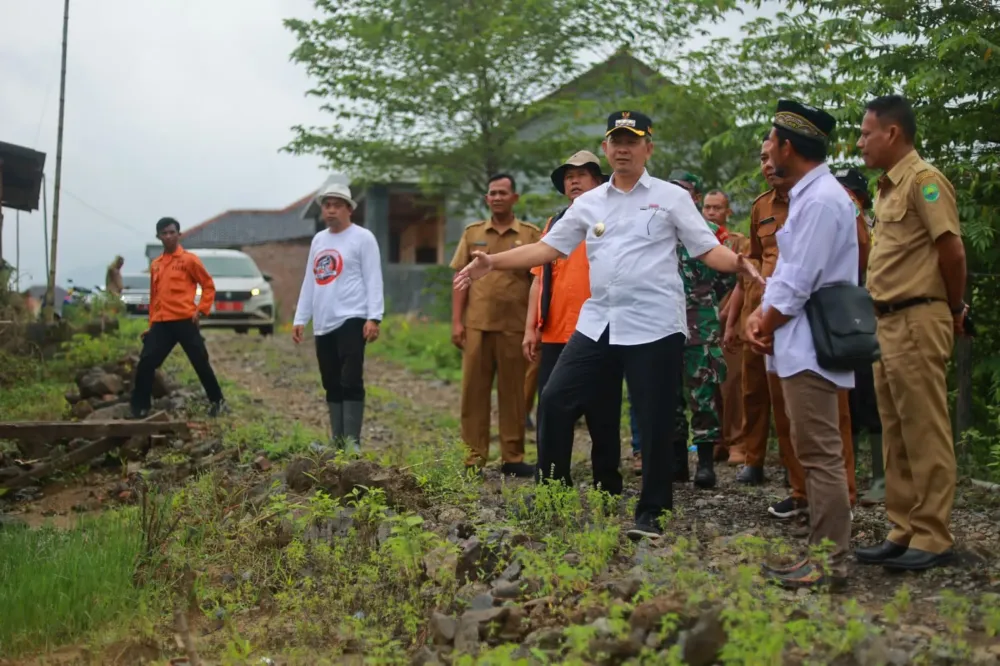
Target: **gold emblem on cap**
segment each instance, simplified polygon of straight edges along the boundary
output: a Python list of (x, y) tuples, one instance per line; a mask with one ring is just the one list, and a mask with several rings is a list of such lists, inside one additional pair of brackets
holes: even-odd
[(597, 237), (603, 236), (605, 229), (605, 225), (603, 222), (599, 222), (596, 226), (595, 224), (594, 232)]
[(622, 111), (621, 114), (622, 118), (627, 119), (630, 117), (630, 112), (628, 111)]

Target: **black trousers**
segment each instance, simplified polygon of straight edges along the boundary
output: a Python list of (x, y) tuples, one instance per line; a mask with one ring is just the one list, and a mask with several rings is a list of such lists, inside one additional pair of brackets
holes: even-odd
[[(619, 470), (621, 442), (620, 427), (621, 416), (622, 382), (609, 381), (601, 385), (601, 389), (593, 401), (584, 407), (583, 412), (592, 442), (591, 458), (594, 484), (614, 495), (620, 495), (623, 489), (623, 480)], [(541, 347), (538, 374), (538, 392), (540, 404), (542, 393), (563, 351), (567, 345), (563, 343), (542, 343)], [(538, 417), (538, 470), (550, 470), (554, 463), (546, 453), (542, 421), (545, 415), (539, 410)], [(570, 484), (568, 475), (560, 479)]]
[(866, 431), (871, 434), (882, 434), (881, 420), (878, 410), (874, 384), (874, 378), (873, 367), (869, 365), (855, 372), (855, 388), (849, 391), (849, 401), (852, 431), (856, 435), (862, 431)]
[(329, 333), (315, 337), (316, 352), (322, 383), (328, 403), (338, 403), (346, 401), (363, 401), (365, 397), (363, 378), (364, 353), (366, 342), (362, 333), (366, 319), (352, 318), (344, 322), (340, 327)]
[(574, 333), (558, 360), (541, 396), (539, 408), (539, 432), (543, 442), (548, 469), (543, 473), (568, 481), (575, 422), (588, 406), (613, 383), (620, 393), (623, 375), (629, 386), (640, 434), (643, 464), (642, 489), (636, 509), (636, 519), (645, 514), (655, 519), (672, 507), (673, 453), (671, 449), (672, 420), (679, 392), (677, 387), (678, 367), (683, 361), (684, 334), (677, 333), (649, 343), (627, 346), (609, 344), (609, 329), (595, 342), (578, 332)]
[(209, 401), (215, 403), (223, 399), (222, 391), (209, 361), (209, 356), (200, 329), (192, 320), (182, 320), (153, 323), (145, 337), (137, 366), (131, 401), (133, 412), (148, 410), (151, 404), (151, 396), (155, 373), (177, 344), (181, 345), (206, 392)]

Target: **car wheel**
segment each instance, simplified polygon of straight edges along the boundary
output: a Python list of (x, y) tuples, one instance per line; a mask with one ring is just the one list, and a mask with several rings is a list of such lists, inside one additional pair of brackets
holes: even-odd
[(246, 327), (237, 327), (233, 330), (238, 334), (247, 334), (249, 329)]
[(260, 336), (266, 336), (273, 335), (274, 329), (273, 325), (269, 325), (265, 326), (261, 326), (259, 329)]

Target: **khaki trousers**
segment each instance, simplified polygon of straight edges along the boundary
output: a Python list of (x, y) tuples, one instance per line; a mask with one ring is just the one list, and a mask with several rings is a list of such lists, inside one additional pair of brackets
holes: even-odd
[(491, 416), (491, 396), (494, 376), (497, 380), (501, 458), (505, 462), (522, 462), (524, 457), (525, 431), (525, 399), (524, 392), (527, 362), (522, 353), (523, 332), (498, 332), (467, 328), (462, 367), (461, 426), (463, 439), (469, 451), (466, 464), (484, 465), (488, 460)]
[(770, 428), (771, 399), (769, 394), (765, 358), (761, 355), (754, 353), (748, 345), (744, 345), (742, 352), (743, 427), (741, 437), (741, 442), (746, 455), (745, 464), (751, 467), (762, 467), (765, 459)]
[(815, 373), (807, 371), (781, 380), (790, 427), (794, 457), (800, 462), (805, 474), (806, 492), (809, 502), (810, 527), (809, 544), (817, 547), (826, 538), (835, 544), (828, 562), (833, 575), (845, 576), (847, 568), (846, 557), (850, 546), (851, 526), (851, 511), (843, 453), (838, 401), (838, 389), (833, 383)]
[[(539, 368), (539, 360), (532, 363), (526, 362), (527, 367), (524, 385), (525, 403), (525, 410), (526, 414), (530, 414), (534, 406), (537, 392)], [(536, 360), (540, 358), (540, 352), (536, 352)]]
[(887, 513), (894, 526), (887, 538), (894, 543), (937, 554), (950, 549), (955, 542), (949, 528), (956, 483), (956, 465), (947, 397), (946, 368), (953, 347), (953, 323), (948, 307), (943, 301), (911, 307), (879, 318), (877, 332), (882, 358), (874, 364), (874, 382), (883, 430)]
[[(850, 413), (849, 390), (838, 390), (838, 426), (843, 446), (843, 455), (851, 505), (854, 506), (857, 502), (855, 463), (853, 447), (852, 425)], [(795, 455), (789, 438), (781, 438), (779, 433), (779, 449), (783, 465), (788, 470), (792, 496), (798, 499), (807, 499), (804, 469)], [(772, 401), (775, 406), (776, 422), (778, 421), (777, 414), (780, 408), (779, 404), (785, 402), (781, 393), (781, 382), (776, 375), (769, 375), (769, 384), (771, 388)]]
[(730, 352), (723, 349), (724, 360), (727, 368), (726, 377), (721, 386), (722, 402), (722, 445), (728, 448), (739, 446), (743, 425), (742, 354), (740, 350)]

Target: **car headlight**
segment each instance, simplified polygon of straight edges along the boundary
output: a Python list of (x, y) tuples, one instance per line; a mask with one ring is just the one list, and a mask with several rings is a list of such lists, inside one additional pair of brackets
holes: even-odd
[(251, 293), (251, 296), (256, 296), (260, 295), (261, 291), (259, 288), (253, 288), (250, 293)]

